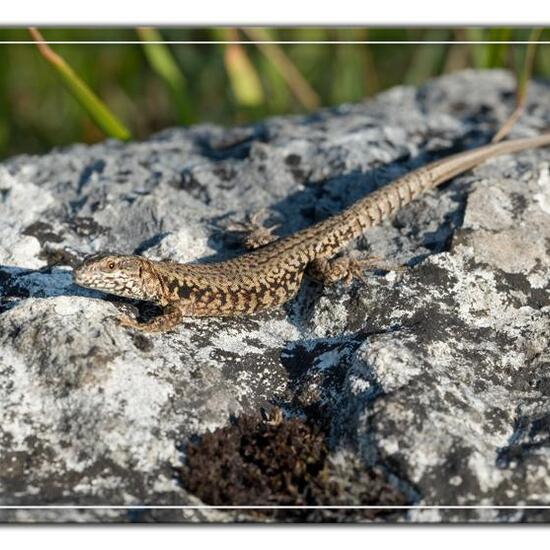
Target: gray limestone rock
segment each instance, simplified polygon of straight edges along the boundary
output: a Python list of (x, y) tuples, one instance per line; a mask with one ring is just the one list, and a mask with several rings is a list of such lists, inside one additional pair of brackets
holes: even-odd
[[(381, 468), (416, 508), (400, 512), (395, 521), (547, 521), (544, 510), (494, 509), (494, 505), (550, 505), (550, 149), (533, 150), (495, 159), (428, 194), (356, 242), (352, 247), (408, 267), (405, 271), (371, 275), (368, 282), (322, 288), (308, 281), (295, 301), (276, 311), (242, 319), (190, 319), (171, 333), (147, 336), (119, 326), (115, 319), (122, 309), (133, 310), (139, 305), (76, 287), (70, 269), (90, 253), (112, 251), (180, 261), (227, 258), (242, 251), (223, 226), (263, 208), (285, 235), (319, 220), (419, 165), (488, 140), (513, 107), (514, 80), (508, 73), (467, 71), (435, 80), (420, 88), (397, 87), (363, 103), (323, 110), (308, 116), (274, 118), (249, 127), (229, 129), (206, 125), (166, 130), (141, 143), (106, 142), (92, 146), (77, 145), (40, 156), (19, 156), (0, 164), (0, 504), (20, 508), (0, 510), (2, 521), (231, 521), (248, 517), (245, 511), (203, 509), (197, 497), (186, 492), (174, 477), (174, 469), (182, 464), (188, 439), (226, 425), (232, 417), (278, 406), (321, 427), (343, 479), (360, 466)], [(527, 111), (512, 133), (516, 137), (534, 135), (550, 126), (550, 86), (537, 82), (531, 86)], [(24, 509), (28, 506), (100, 506), (94, 509)], [(188, 508), (139, 510), (140, 505)], [(486, 506), (462, 511), (444, 506)]]

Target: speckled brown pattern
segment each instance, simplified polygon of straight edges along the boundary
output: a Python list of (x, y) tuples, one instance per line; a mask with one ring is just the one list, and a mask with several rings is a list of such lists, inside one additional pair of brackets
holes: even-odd
[(151, 261), (137, 256), (103, 256), (89, 259), (75, 270), (74, 277), (77, 284), (121, 296), (154, 302), (164, 308), (164, 314), (146, 323), (139, 323), (128, 317), (120, 318), (124, 325), (149, 331), (160, 331), (172, 329), (186, 316), (229, 316), (252, 313), (273, 308), (288, 301), (297, 293), (306, 269), (325, 282), (347, 279), (357, 274), (356, 264), (330, 260), (351, 242), (369, 228), (375, 226), (423, 193), (492, 157), (550, 144), (550, 133), (535, 137), (520, 139), (486, 146), (454, 155), (418, 169), (360, 200), (341, 213), (287, 237), (276, 240), (231, 260), (216, 263), (184, 264)]

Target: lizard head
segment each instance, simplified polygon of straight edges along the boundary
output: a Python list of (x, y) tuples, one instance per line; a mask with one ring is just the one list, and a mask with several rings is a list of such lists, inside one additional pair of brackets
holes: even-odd
[(103, 255), (89, 258), (76, 268), (73, 273), (75, 282), (81, 286), (128, 298), (135, 299), (154, 301), (158, 293), (158, 282), (152, 262), (144, 258), (136, 256), (110, 255)]

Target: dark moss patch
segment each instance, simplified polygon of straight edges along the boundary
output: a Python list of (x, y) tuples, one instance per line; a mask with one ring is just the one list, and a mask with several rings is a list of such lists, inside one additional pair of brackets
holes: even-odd
[(311, 169), (301, 167), (302, 159), (299, 155), (292, 153), (285, 157), (285, 162), (296, 181), (304, 181), (308, 179), (311, 173)]
[(249, 156), (250, 150), (255, 143), (260, 142), (266, 142), (268, 138), (267, 132), (263, 124), (257, 124), (254, 126), (237, 128), (226, 131), (220, 134), (216, 134), (208, 136), (200, 136), (196, 141), (203, 155), (211, 160), (218, 161), (229, 159), (243, 160)]
[(105, 160), (99, 159), (92, 162), (85, 167), (81, 172), (77, 188), (78, 192), (81, 192), (83, 188), (90, 180), (94, 174), (102, 174), (106, 165)]
[[(438, 468), (428, 468), (422, 478), (420, 484), (424, 487), (437, 487), (441, 495), (441, 502), (450, 505), (458, 504), (457, 497), (458, 494), (480, 494), (481, 491), (478, 477), (468, 466), (471, 457), (473, 452), (472, 448), (457, 440), (448, 449), (442, 459), (442, 466)], [(456, 480), (461, 488), (460, 492), (457, 492), (457, 485), (452, 484), (453, 478), (458, 478)]]
[(289, 166), (293, 167), (298, 166), (301, 162), (301, 158), (298, 154), (291, 153), (285, 157), (285, 163)]
[(52, 242), (57, 243), (62, 241), (64, 239), (62, 237), (54, 232), (52, 226), (46, 222), (37, 221), (26, 227), (23, 231), (23, 235), (34, 236), (40, 243), (42, 245), (47, 242)]
[(0, 269), (0, 291), (3, 297), (16, 298), (26, 298), (30, 296), (30, 293), (28, 289), (18, 284), (17, 277), (18, 273), (28, 273), (28, 270), (22, 270), (16, 273), (11, 272), (6, 269)]
[(135, 248), (133, 253), (140, 256), (144, 252), (153, 247), (158, 245), (168, 234), (167, 232), (161, 232), (151, 237), (144, 240)]
[[(288, 382), (292, 395), (290, 405), (308, 415), (312, 414), (318, 423), (321, 416), (319, 406), (326, 407), (331, 402), (338, 398), (355, 351), (367, 337), (364, 333), (359, 332), (355, 338), (337, 338), (330, 340), (307, 340), (291, 343), (280, 353), (280, 360), (288, 374)], [(322, 359), (324, 354), (334, 354), (328, 365)]]
[[(262, 419), (252, 415), (244, 415), (234, 420), (230, 425), (206, 434), (186, 446), (186, 460), (184, 466), (177, 470), (177, 475), (185, 489), (209, 505), (278, 506), (400, 505), (407, 504), (407, 496), (390, 484), (387, 475), (380, 469), (358, 469), (355, 460), (348, 469), (332, 460), (322, 432), (299, 418), (284, 420), (279, 409), (275, 409), (271, 417)], [(259, 510), (249, 511), (256, 518), (269, 517), (279, 520), (311, 521), (317, 519), (342, 520), (375, 517), (389, 511), (372, 509), (366, 510), (333, 509), (327, 510), (304, 509), (296, 510)]]
[(151, 339), (139, 333), (132, 333), (131, 337), (136, 348), (144, 352), (149, 352), (154, 348), (154, 344)]
[(6, 271), (0, 269), (0, 289), (2, 289), (3, 293), (7, 294), (7, 291), (5, 289), (10, 282), (11, 284), (12, 275)]
[[(457, 281), (455, 276), (446, 269), (431, 263), (423, 263), (415, 269), (416, 280), (421, 285), (428, 288), (436, 288), (442, 291), (443, 290), (450, 292), (456, 283)], [(453, 303), (451, 295), (442, 297), (447, 303), (451, 304)]]
[(526, 210), (528, 205), (526, 197), (524, 195), (517, 193), (511, 193), (510, 196), (514, 213), (516, 218), (520, 217)]
[(550, 414), (544, 414), (532, 417), (524, 416), (520, 416), (516, 419), (513, 433), (509, 440), (509, 445), (498, 450), (496, 466), (503, 469), (514, 467), (514, 463), (521, 462), (530, 457), (540, 449), (547, 449), (550, 445)]
[(182, 172), (181, 175), (180, 181), (172, 185), (175, 189), (186, 191), (191, 196), (207, 205), (212, 201), (207, 187), (197, 179), (191, 170), (187, 169)]
[(228, 182), (234, 182), (237, 172), (234, 166), (226, 163), (214, 167), (213, 172), (220, 180), (221, 183), (227, 184), (221, 188), (227, 189), (231, 189), (234, 185), (227, 185)]
[(64, 266), (69, 266), (74, 268), (81, 262), (81, 258), (74, 253), (64, 248), (55, 248), (46, 244), (39, 253), (39, 258), (46, 261), (48, 267), (63, 265)]
[[(521, 273), (514, 273), (506, 272), (502, 270), (493, 268), (497, 275), (495, 278), (496, 287), (498, 291), (506, 294), (517, 308), (523, 305), (527, 305), (535, 309), (540, 309), (549, 305), (548, 293), (545, 288), (533, 288), (525, 275)], [(510, 291), (520, 291), (526, 297), (523, 301), (513, 297)]]
[(79, 236), (86, 237), (91, 235), (95, 236), (99, 236), (107, 231), (107, 229), (96, 222), (93, 218), (89, 217), (82, 217), (76, 216), (69, 221), (69, 226), (73, 232)]

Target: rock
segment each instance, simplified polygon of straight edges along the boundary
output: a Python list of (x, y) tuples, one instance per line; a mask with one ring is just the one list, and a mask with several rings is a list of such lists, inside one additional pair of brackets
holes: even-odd
[[(550, 171), (550, 148), (497, 158), (426, 195), (352, 246), (408, 267), (406, 271), (371, 275), (369, 283), (321, 288), (308, 281), (294, 302), (276, 311), (242, 319), (189, 319), (175, 331), (159, 335), (140, 334), (117, 325), (116, 315), (139, 305), (74, 286), (70, 270), (87, 255), (107, 250), (175, 260), (220, 259), (242, 252), (223, 227), (264, 207), (285, 235), (321, 219), (421, 164), (487, 141), (513, 107), (514, 80), (508, 73), (467, 71), (431, 81), (421, 88), (398, 87), (360, 104), (346, 105), (301, 117), (277, 117), (250, 127), (226, 130), (210, 124), (167, 130), (142, 143), (105, 142), (94, 146), (77, 145), (42, 156), (19, 156), (0, 164), (0, 496), (2, 521), (230, 521), (251, 518), (246, 510), (209, 509), (177, 479), (185, 460), (185, 446), (203, 433), (226, 434), (232, 419), (281, 406), (287, 418), (304, 419), (325, 435), (337, 504), (361, 505), (370, 478), (382, 492), (389, 483), (397, 501), (418, 506), (382, 516), (364, 514), (363, 519), (381, 521), (548, 521), (545, 511), (496, 509), (494, 505), (550, 505)], [(515, 137), (539, 134), (550, 122), (550, 86), (538, 83), (531, 85), (527, 112), (512, 132)], [(96, 509), (23, 509), (27, 506), (104, 506)], [(331, 510), (330, 521), (360, 518)], [(444, 506), (481, 506), (488, 508), (461, 510)]]

